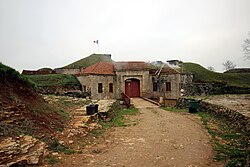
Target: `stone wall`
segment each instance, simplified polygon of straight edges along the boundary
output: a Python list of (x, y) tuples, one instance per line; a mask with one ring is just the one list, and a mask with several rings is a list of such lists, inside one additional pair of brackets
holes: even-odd
[[(235, 127), (240, 129), (244, 132), (246, 132), (250, 134), (250, 117), (247, 116), (243, 114), (236, 110), (230, 109), (226, 107), (220, 105), (212, 104), (208, 102), (202, 101), (200, 101), (199, 104), (198, 111), (208, 112), (227, 120), (231, 122)], [(180, 108), (188, 108), (189, 100), (190, 99), (184, 98), (179, 98), (177, 101), (177, 107)]]
[(214, 94), (222, 94), (224, 93), (225, 83), (183, 83), (179, 86), (184, 90), (184, 95), (187, 96), (204, 96)]
[(193, 81), (193, 74), (189, 74), (183, 73), (181, 75), (181, 83), (187, 84), (188, 83), (192, 83)]
[[(149, 98), (153, 99), (157, 99), (164, 96), (164, 92), (165, 90), (165, 97), (167, 99), (178, 99), (180, 96), (180, 84), (181, 78), (180, 74), (171, 74), (167, 75), (160, 75), (158, 79), (156, 76), (150, 76), (150, 85)], [(170, 91), (166, 91), (165, 84), (166, 82), (170, 82), (171, 84), (171, 89)], [(153, 91), (153, 82), (156, 82), (157, 80), (157, 91)]]
[(201, 101), (199, 105), (199, 111), (207, 112), (212, 113), (218, 116), (226, 119), (232, 123), (235, 127), (240, 129), (244, 132), (246, 132), (250, 134), (250, 118), (240, 113), (239, 111), (230, 109), (223, 106), (212, 104), (207, 102)]
[(228, 86), (227, 83), (223, 82), (218, 82), (220, 83), (182, 83), (180, 84), (180, 88), (184, 90), (185, 97), (186, 96), (202, 96), (211, 95), (228, 94), (249, 94), (250, 92), (250, 88), (238, 87), (232, 86)]
[(63, 95), (64, 95), (76, 97), (83, 97), (87, 95), (84, 95), (82, 91), (82, 87), (80, 86), (45, 86), (43, 87), (37, 87), (36, 89), (38, 93), (45, 94)]
[[(82, 90), (90, 94), (92, 99), (115, 99), (116, 97), (116, 83), (115, 76), (111, 75), (80, 75), (82, 76), (77, 76), (77, 78), (80, 82), (82, 86)], [(98, 83), (102, 83), (102, 93), (98, 93)], [(113, 83), (113, 92), (109, 92), (109, 84), (112, 83)]]

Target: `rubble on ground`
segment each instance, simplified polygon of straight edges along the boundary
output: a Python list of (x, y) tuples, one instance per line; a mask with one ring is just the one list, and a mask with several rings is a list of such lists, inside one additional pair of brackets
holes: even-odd
[(35, 138), (31, 136), (24, 135), (20, 135), (19, 137), (14, 138), (10, 137), (6, 138), (0, 142), (0, 167), (8, 167), (14, 165), (21, 165), (25, 164), (34, 165), (39, 163), (39, 158), (42, 156), (46, 155), (46, 144)]

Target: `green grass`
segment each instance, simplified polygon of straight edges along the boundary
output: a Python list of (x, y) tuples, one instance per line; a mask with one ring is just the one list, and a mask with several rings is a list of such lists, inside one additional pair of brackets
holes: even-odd
[(130, 109), (125, 109), (109, 111), (113, 113), (109, 116), (111, 117), (110, 121), (106, 122), (102, 121), (99, 122), (102, 127), (103, 128), (99, 128), (92, 131), (91, 134), (92, 135), (96, 137), (102, 134), (109, 128), (112, 127), (119, 127), (135, 125), (135, 123), (131, 121), (127, 118), (126, 119), (126, 115), (134, 115), (138, 114), (138, 109), (134, 108), (128, 108)]
[(116, 111), (114, 111), (111, 119), (109, 122), (102, 122), (101, 124), (103, 128), (108, 128), (113, 126), (116, 127), (128, 126), (131, 125), (129, 119), (124, 116), (129, 115), (136, 115), (138, 113), (138, 109), (134, 108), (130, 108), (128, 109), (124, 109)]
[(36, 86), (40, 87), (49, 86), (79, 86), (81, 85), (77, 78), (72, 75), (64, 74), (49, 74), (45, 75), (27, 75), (25, 76), (36, 84)]
[(134, 108), (130, 108), (128, 109), (120, 110), (115, 112), (115, 116), (114, 117), (111, 121), (111, 122), (113, 126), (121, 127), (122, 126), (127, 126), (131, 124), (127, 123), (129, 121), (123, 116), (128, 115), (136, 115), (138, 113), (138, 109)]
[(58, 160), (55, 156), (49, 155), (47, 156), (46, 156), (44, 160), (47, 162), (49, 162), (47, 163), (52, 165), (57, 163), (60, 162), (59, 159)]
[(112, 59), (108, 56), (104, 54), (93, 54), (85, 58), (79, 60), (66, 66), (62, 67), (62, 69), (67, 68), (71, 69), (76, 68), (85, 68), (98, 62), (112, 62)]
[(76, 151), (71, 149), (66, 146), (59, 143), (57, 139), (53, 139), (53, 140), (48, 147), (49, 150), (57, 151), (58, 152), (62, 152), (66, 154), (72, 154), (76, 153)]
[(222, 82), (220, 83), (226, 82), (228, 86), (245, 87), (249, 87), (250, 83), (250, 73), (219, 73), (207, 70), (207, 69), (198, 64), (192, 63), (183, 63), (183, 72), (189, 73), (193, 73), (194, 75), (194, 82), (216, 82), (214, 83)]
[(246, 160), (249, 153), (249, 151), (247, 151), (248, 143), (248, 137), (249, 135), (240, 131), (232, 126), (230, 122), (223, 120), (208, 113), (200, 112), (196, 114), (199, 115), (204, 126), (212, 137), (211, 141), (213, 144), (214, 149), (216, 152), (216, 154), (214, 158), (216, 161), (220, 161), (224, 162), (226, 167), (233, 167), (242, 166), (246, 165)]
[(225, 72), (226, 73), (250, 73), (250, 68), (241, 68), (237, 69), (231, 69)]
[(20, 80), (20, 82), (22, 82), (33, 87), (35, 86), (35, 83), (29, 80), (28, 78), (21, 74), (19, 72), (12, 68), (1, 63), (0, 64), (0, 80), (1, 80), (5, 77), (16, 79)]
[(70, 118), (69, 113), (66, 112), (62, 109), (60, 109), (58, 113), (60, 114), (58, 115), (60, 115), (66, 120), (70, 120)]

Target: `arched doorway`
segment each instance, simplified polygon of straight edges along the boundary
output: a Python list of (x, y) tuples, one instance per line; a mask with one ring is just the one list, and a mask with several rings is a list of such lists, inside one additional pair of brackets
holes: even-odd
[(127, 79), (125, 82), (125, 94), (126, 94), (130, 97), (140, 97), (140, 80), (136, 79)]

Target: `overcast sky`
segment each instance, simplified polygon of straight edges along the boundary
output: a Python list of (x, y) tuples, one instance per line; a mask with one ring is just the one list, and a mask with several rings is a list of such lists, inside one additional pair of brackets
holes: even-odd
[(132, 61), (136, 60), (151, 61), (159, 60), (164, 61), (174, 59), (191, 62), (199, 63), (205, 67), (213, 66), (217, 72), (223, 70), (222, 63), (226, 60), (231, 60), (239, 67), (250, 67), (250, 61), (244, 60), (241, 46), (244, 39), (248, 37), (248, 33), (250, 30), (250, 0), (0, 0), (0, 62), (8, 65), (20, 71), (24, 69), (38, 69), (44, 67), (54, 68), (63, 66), (85, 57), (93, 53), (98, 53), (97, 48), (93, 41), (99, 40), (100, 53), (104, 53), (111, 54), (114, 61)]

